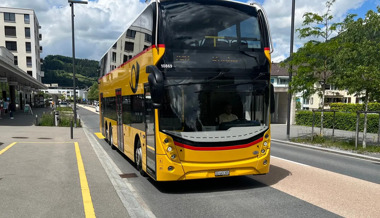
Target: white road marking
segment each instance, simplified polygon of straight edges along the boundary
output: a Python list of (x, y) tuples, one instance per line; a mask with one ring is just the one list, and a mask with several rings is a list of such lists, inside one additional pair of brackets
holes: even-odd
[(156, 217), (144, 201), (138, 194), (134, 188), (131, 184), (126, 178), (122, 179), (119, 175), (123, 173), (121, 171), (98, 142), (93, 134), (88, 131), (86, 126), (84, 124), (84, 131), (98, 157), (98, 158), (107, 174), (124, 206), (131, 217), (151, 217), (149, 218)]

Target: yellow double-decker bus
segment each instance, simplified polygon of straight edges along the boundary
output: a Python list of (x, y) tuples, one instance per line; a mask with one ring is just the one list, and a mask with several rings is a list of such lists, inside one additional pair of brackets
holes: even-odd
[(231, 1), (215, 0), (162, 0), (151, 2), (135, 19), (101, 59), (101, 75), (99, 79), (100, 107), (100, 129), (111, 146), (118, 149), (136, 164), (136, 169), (157, 181), (169, 181), (260, 174), (268, 174), (270, 161), (270, 116), (273, 106), (273, 87), (270, 83), (271, 51), (272, 47), (267, 19), (264, 10), (258, 5)]

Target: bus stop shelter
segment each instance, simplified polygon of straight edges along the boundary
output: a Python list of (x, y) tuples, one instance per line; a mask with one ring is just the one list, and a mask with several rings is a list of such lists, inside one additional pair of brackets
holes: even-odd
[[(13, 54), (3, 47), (0, 47), (0, 84), (3, 91), (0, 94), (0, 99), (6, 100), (9, 99), (9, 102), (13, 102), (16, 106), (18, 103), (18, 109), (23, 109), (26, 103), (32, 104), (32, 95), (41, 89), (47, 89), (47, 87), (36, 79), (28, 74), (24, 71), (14, 64)], [(9, 94), (7, 97), (7, 93), (5, 90), (6, 85), (10, 86), (9, 87)], [(18, 92), (18, 96), (16, 96), (16, 91)], [(18, 99), (18, 101), (15, 100)]]

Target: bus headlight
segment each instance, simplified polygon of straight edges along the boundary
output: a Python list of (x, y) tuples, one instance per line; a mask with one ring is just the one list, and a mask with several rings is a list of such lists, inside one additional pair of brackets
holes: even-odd
[(265, 149), (262, 149), (261, 152), (263, 154), (266, 152)]
[(171, 154), (171, 159), (173, 159), (173, 161), (176, 157), (176, 155), (174, 153), (172, 156)]
[(265, 146), (269, 145), (268, 144), (268, 142), (266, 141), (262, 144)]
[(172, 150), (172, 147), (169, 146), (167, 149), (168, 152), (172, 152), (173, 148)]

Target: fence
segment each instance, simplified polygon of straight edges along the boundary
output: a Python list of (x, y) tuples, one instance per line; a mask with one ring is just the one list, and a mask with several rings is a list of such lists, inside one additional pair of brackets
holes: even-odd
[[(358, 143), (360, 138), (359, 135), (360, 129), (359, 131), (360, 115), (363, 114), (379, 114), (378, 130), (377, 137), (377, 144), (380, 144), (380, 111), (357, 111), (356, 125), (355, 132), (355, 147), (357, 148)], [(333, 113), (332, 130), (332, 136), (334, 139), (335, 135), (336, 117), (336, 112), (340, 112), (341, 111), (331, 110), (323, 110), (323, 112), (331, 112)], [(322, 112), (322, 110), (320, 109), (313, 109), (312, 111), (313, 115), (312, 120), (312, 128), (311, 139), (312, 141), (314, 136), (315, 120), (315, 113), (318, 112)], [(363, 140), (365, 140), (364, 137)]]

